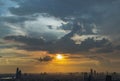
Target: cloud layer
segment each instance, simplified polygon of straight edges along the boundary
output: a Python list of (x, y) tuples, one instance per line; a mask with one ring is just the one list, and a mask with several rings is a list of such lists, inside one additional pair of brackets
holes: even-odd
[[(0, 59), (2, 59), (2, 63), (4, 66), (3, 60), (7, 65), (14, 64), (12, 65), (17, 64), (15, 60), (17, 60), (22, 64), (32, 63), (35, 64), (39, 62), (40, 61), (49, 62), (53, 61), (53, 59), (50, 55), (54, 55), (58, 53), (60, 53), (64, 54), (68, 57), (67, 60), (72, 64), (76, 66), (88, 66), (90, 67), (94, 65), (97, 67), (97, 65), (101, 65), (105, 67), (114, 66), (110, 68), (120, 67), (120, 66), (116, 65), (120, 63), (119, 56), (120, 58), (119, 52), (120, 54), (120, 29), (119, 25), (120, 17), (120, 9), (119, 11), (120, 5), (120, 0), (99, 0), (101, 1), (95, 0), (9, 0), (3, 1), (5, 0), (0, 0), (0, 50), (4, 50), (0, 52)], [(47, 52), (45, 54), (45, 56), (43, 52)], [(79, 64), (78, 60), (81, 60)], [(72, 59), (73, 61), (70, 60)]]

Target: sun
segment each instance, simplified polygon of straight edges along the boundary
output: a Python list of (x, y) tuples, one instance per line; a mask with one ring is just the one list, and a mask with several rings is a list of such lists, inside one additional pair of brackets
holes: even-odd
[(61, 54), (57, 54), (56, 57), (56, 59), (61, 60), (63, 59), (63, 56)]

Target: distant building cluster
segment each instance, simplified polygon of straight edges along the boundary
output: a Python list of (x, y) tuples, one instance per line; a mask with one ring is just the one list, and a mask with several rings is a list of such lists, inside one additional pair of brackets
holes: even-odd
[(83, 75), (84, 77), (83, 81), (120, 81), (120, 79), (119, 79), (116, 77), (115, 76), (116, 73), (115, 72), (113, 76), (113, 74), (106, 73), (106, 76), (105, 73), (97, 73), (96, 70), (90, 69), (90, 73), (85, 72)]
[(90, 72), (86, 72), (78, 73), (80, 72), (72, 73), (49, 73), (47, 74), (46, 72), (38, 74), (29, 74), (25, 73), (23, 74), (21, 70), (18, 68), (17, 67), (16, 72), (15, 74), (0, 74), (0, 81), (120, 81), (120, 74), (115, 72), (113, 73), (103, 72), (99, 73), (101, 72), (98, 73), (96, 70), (90, 69)]

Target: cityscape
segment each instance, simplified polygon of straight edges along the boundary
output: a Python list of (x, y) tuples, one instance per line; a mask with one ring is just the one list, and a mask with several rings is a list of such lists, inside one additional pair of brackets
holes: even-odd
[(102, 72), (98, 73), (96, 70), (90, 69), (90, 72), (84, 72), (68, 73), (45, 73), (47, 72), (35, 74), (29, 73), (22, 73), (22, 71), (18, 68), (17, 67), (16, 72), (15, 74), (0, 74), (0, 81), (120, 81), (120, 73), (113, 72), (113, 73), (106, 72)]
[(120, 81), (120, 0), (0, 0), (0, 81)]

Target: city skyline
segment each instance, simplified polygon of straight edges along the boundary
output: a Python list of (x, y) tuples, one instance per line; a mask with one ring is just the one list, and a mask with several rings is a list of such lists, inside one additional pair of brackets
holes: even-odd
[(113, 72), (120, 72), (120, 34), (120, 29), (119, 25), (120, 17), (120, 10), (119, 12), (120, 4), (120, 0), (99, 0), (101, 1), (95, 0), (0, 0), (0, 73), (15, 73), (15, 69), (18, 67), (25, 73), (35, 73), (46, 72), (50, 73), (63, 72), (85, 72), (92, 68), (100, 72), (106, 72), (104, 71)]

